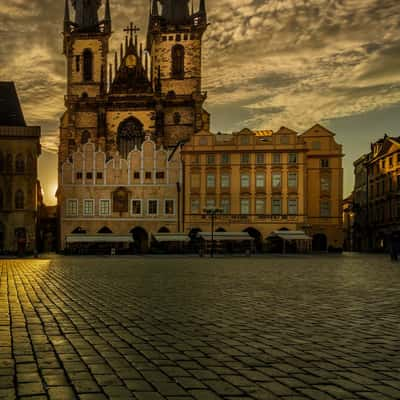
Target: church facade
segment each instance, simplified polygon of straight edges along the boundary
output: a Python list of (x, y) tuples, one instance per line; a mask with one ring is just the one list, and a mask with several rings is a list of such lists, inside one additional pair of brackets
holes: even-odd
[(81, 231), (93, 234), (107, 232), (115, 234), (132, 234), (143, 249), (149, 232), (180, 230), (180, 225), (181, 168), (179, 161), (181, 144), (201, 130), (209, 130), (209, 117), (203, 106), (206, 96), (201, 87), (201, 58), (202, 38), (207, 26), (205, 3), (201, 0), (199, 11), (190, 13), (188, 0), (153, 2), (150, 11), (146, 44), (139, 44), (137, 36), (138, 28), (132, 24), (127, 28), (125, 41), (109, 63), (109, 45), (111, 34), (111, 13), (109, 1), (106, 1), (104, 19), (100, 20), (98, 14), (101, 1), (73, 0), (74, 20), (70, 19), (70, 5), (68, 0), (65, 6), (64, 33), (64, 51), (67, 62), (67, 92), (65, 100), (66, 110), (61, 120), (59, 154), (59, 179), (58, 202), (60, 209), (61, 249), (65, 248), (68, 235)]

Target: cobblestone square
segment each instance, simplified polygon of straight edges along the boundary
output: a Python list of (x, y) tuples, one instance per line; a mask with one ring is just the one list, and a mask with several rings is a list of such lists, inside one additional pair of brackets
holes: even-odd
[(78, 258), (58, 257), (36, 260), (0, 260), (0, 399), (102, 400), (107, 399), (169, 400), (258, 399), (263, 400), (400, 399), (400, 266), (379, 255), (324, 256), (297, 256), (216, 258), (178, 257), (86, 257)]

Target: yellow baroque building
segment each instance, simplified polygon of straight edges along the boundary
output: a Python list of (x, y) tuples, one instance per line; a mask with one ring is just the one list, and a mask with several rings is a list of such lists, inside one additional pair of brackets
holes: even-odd
[(299, 135), (294, 131), (283, 127), (276, 132), (268, 131), (256, 132), (246, 129), (234, 134), (212, 134), (208, 132), (202, 132), (193, 137), (183, 148), (182, 153), (184, 182), (184, 231), (210, 231), (210, 221), (204, 217), (204, 209), (218, 207), (223, 213), (217, 217), (215, 226), (218, 231), (237, 232), (246, 231), (255, 238), (259, 246), (272, 232), (280, 230), (302, 230), (312, 237), (314, 250), (325, 250), (329, 248), (340, 248), (343, 242), (342, 223), (342, 190), (343, 180), (342, 157), (342, 146), (336, 143), (333, 133), (319, 124)]

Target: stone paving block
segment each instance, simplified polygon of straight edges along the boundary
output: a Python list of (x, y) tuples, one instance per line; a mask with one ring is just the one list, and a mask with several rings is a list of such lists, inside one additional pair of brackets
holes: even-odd
[(18, 383), (17, 388), (18, 396), (31, 395), (37, 395), (46, 393), (41, 382), (33, 382), (29, 383)]
[(154, 387), (150, 385), (147, 381), (140, 379), (129, 379), (123, 381), (127, 388), (133, 392), (139, 392), (154, 391)]
[(223, 397), (221, 397), (216, 394), (212, 391), (208, 390), (193, 390), (189, 392), (196, 400), (223, 400)]
[(71, 387), (65, 386), (60, 386), (56, 387), (50, 387), (48, 390), (49, 399), (52, 400), (77, 400), (78, 398), (75, 394)]
[(15, 400), (16, 398), (16, 393), (15, 389), (7, 388), (0, 388), (0, 399), (3, 400)]

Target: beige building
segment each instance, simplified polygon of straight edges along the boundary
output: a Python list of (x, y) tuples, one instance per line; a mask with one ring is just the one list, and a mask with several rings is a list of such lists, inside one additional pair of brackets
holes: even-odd
[(32, 252), (36, 250), (37, 193), (37, 159), (40, 154), (40, 128), (27, 126), (22, 112), (14, 84), (10, 82), (0, 82), (0, 208), (0, 253), (5, 252), (18, 253)]
[(210, 221), (205, 218), (204, 209), (217, 207), (222, 210), (222, 215), (217, 217), (216, 230), (234, 232), (246, 231), (255, 238), (259, 246), (272, 232), (280, 230), (302, 230), (313, 237), (313, 246), (315, 250), (325, 250), (329, 247), (340, 248), (343, 242), (342, 221), (342, 187), (343, 181), (342, 158), (342, 146), (336, 143), (333, 133), (320, 125), (316, 125), (300, 135), (290, 129), (282, 128), (276, 132), (256, 132), (246, 129), (234, 134), (213, 134), (202, 132), (193, 137), (183, 148), (182, 155), (184, 170), (184, 231), (210, 231)]

